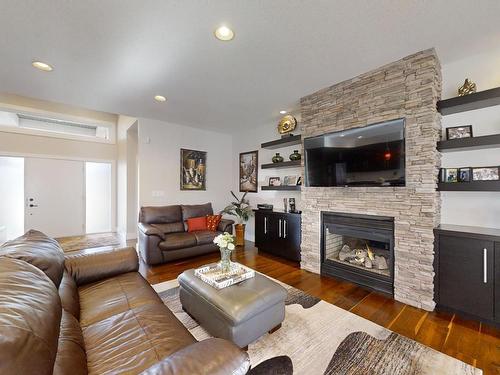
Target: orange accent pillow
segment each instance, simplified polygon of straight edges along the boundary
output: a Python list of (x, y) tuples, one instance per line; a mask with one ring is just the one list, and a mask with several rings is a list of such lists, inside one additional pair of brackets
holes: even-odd
[(207, 230), (207, 218), (205, 217), (193, 217), (195, 218), (190, 218), (186, 220), (188, 228), (188, 232), (190, 232), (202, 230)]
[(211, 231), (217, 231), (218, 226), (222, 218), (222, 215), (218, 214), (220, 215), (207, 215), (206, 218), (207, 225), (207, 229)]

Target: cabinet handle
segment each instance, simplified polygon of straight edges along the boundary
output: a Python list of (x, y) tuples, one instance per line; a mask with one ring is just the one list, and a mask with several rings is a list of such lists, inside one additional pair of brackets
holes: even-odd
[(287, 222), (285, 218), (283, 221), (283, 229), (284, 233), (283, 238), (286, 238), (287, 234)]
[(487, 250), (485, 247), (483, 250), (483, 283), (487, 284)]
[(267, 217), (264, 217), (264, 234), (267, 234)]
[(281, 239), (281, 219), (279, 219), (278, 228), (279, 236)]

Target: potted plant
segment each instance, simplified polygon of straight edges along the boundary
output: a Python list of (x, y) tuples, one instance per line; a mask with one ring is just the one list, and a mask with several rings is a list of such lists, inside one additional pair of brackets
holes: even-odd
[(233, 202), (220, 212), (236, 217), (238, 222), (235, 226), (236, 238), (236, 246), (244, 246), (245, 242), (245, 231), (246, 223), (253, 214), (252, 209), (249, 204), (249, 201), (245, 198), (248, 192), (245, 192), (241, 198), (241, 199), (236, 196), (232, 190), (231, 195), (237, 200)]

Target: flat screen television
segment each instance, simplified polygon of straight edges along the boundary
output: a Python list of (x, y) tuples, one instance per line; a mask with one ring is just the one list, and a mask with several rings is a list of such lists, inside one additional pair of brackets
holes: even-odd
[(356, 128), (304, 139), (305, 159), (305, 185), (313, 187), (354, 186), (405, 186), (405, 127), (404, 118), (371, 125), (361, 128)]

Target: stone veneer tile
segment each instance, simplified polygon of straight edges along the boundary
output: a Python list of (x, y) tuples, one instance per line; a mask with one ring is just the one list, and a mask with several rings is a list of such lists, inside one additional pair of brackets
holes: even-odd
[(301, 99), (301, 113), (303, 138), (348, 129), (399, 118), (405, 118), (406, 134), (406, 187), (345, 188), (341, 187), (325, 188), (302, 187), (302, 268), (316, 273), (320, 273), (320, 211), (328, 211), (388, 216), (395, 219), (395, 299), (408, 304), (428, 310), (434, 310), (433, 289), (434, 227), (438, 225), (440, 217), (440, 196), (436, 190), (440, 156), (436, 148), (440, 136), (441, 118), (436, 109), (436, 103), (441, 94), (441, 70), (439, 61), (434, 50), (430, 49), (417, 53), (354, 78), (316, 92)]

